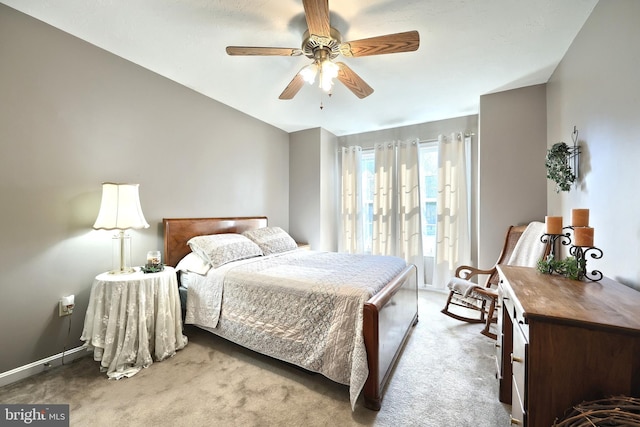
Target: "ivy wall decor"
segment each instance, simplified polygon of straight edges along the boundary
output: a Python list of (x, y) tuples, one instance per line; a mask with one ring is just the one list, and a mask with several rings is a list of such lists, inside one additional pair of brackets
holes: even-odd
[(572, 185), (578, 178), (578, 171), (580, 147), (577, 144), (578, 131), (575, 126), (572, 135), (573, 145), (572, 147), (563, 142), (554, 143), (552, 147), (548, 149), (545, 162), (547, 173), (547, 178), (556, 183), (556, 192), (566, 191), (570, 191)]

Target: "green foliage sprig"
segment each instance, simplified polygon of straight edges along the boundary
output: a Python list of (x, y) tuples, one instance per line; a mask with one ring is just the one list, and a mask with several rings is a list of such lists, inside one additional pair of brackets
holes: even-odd
[(547, 178), (553, 180), (556, 184), (556, 192), (565, 191), (570, 191), (571, 185), (575, 182), (576, 177), (569, 165), (568, 160), (572, 154), (571, 150), (567, 144), (563, 142), (560, 142), (553, 145), (547, 152), (545, 164), (547, 171)]
[(557, 260), (550, 255), (545, 258), (540, 259), (537, 264), (537, 269), (540, 273), (547, 274), (551, 274), (561, 268), (561, 264), (564, 262), (561, 260)]
[(160, 272), (164, 270), (164, 265), (162, 264), (156, 265), (148, 264), (144, 264), (146, 265), (140, 266), (142, 272), (147, 273), (155, 273)]
[(573, 280), (580, 280), (586, 265), (586, 260), (582, 259), (578, 259), (572, 256), (568, 257), (563, 260), (557, 260), (550, 255), (549, 256), (538, 261), (537, 266), (538, 271), (544, 274), (549, 274), (556, 273)]

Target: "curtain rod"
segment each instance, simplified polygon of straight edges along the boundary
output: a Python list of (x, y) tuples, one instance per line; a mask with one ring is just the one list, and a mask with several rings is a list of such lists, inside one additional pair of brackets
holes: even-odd
[[(475, 133), (471, 132), (458, 132), (454, 134), (456, 134), (458, 140), (461, 140), (463, 136), (466, 138), (475, 136)], [(431, 143), (438, 142), (438, 138), (426, 139), (419, 139), (418, 137), (418, 143)], [(354, 146), (348, 146), (344, 147), (340, 147), (337, 151), (340, 152), (342, 148), (347, 148), (352, 147)], [(373, 149), (373, 147), (369, 147), (371, 148), (366, 148), (367, 150), (369, 149)]]
[[(458, 140), (461, 140), (463, 136), (466, 138), (475, 136), (475, 133), (471, 132), (467, 132), (463, 133), (462, 132), (459, 132), (455, 133)], [(435, 139), (421, 140), (418, 142), (422, 143), (426, 143), (437, 142), (438, 140), (436, 137)]]

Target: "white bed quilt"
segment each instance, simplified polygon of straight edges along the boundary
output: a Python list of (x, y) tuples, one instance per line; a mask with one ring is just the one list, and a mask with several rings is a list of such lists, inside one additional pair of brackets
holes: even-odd
[(350, 401), (353, 408), (368, 376), (367, 358), (362, 331), (364, 303), (404, 269), (406, 262), (396, 257), (363, 255), (295, 250), (286, 253), (244, 260), (213, 269), (199, 280), (191, 281), (188, 290), (186, 322), (205, 328), (227, 339), (253, 350), (321, 374), (337, 382), (350, 386)]

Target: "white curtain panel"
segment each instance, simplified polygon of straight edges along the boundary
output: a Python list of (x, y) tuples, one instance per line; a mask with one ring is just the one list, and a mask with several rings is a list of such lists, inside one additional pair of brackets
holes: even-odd
[(398, 219), (396, 198), (397, 194), (396, 151), (396, 144), (391, 142), (389, 143), (375, 144), (374, 166), (375, 170), (373, 204), (373, 222), (372, 245), (372, 253), (382, 255), (397, 255), (396, 245), (397, 227)]
[(418, 277), (423, 277), (424, 262), (423, 261), (420, 193), (419, 154), (419, 145), (417, 141), (411, 141), (379, 144), (375, 146), (375, 177), (372, 254), (393, 255), (405, 259), (408, 263), (415, 264), (418, 269)]
[(341, 163), (342, 162), (341, 204), (342, 208), (341, 215), (342, 220), (341, 224), (342, 230), (339, 242), (339, 250), (342, 252), (353, 253), (363, 253), (363, 221), (362, 214), (363, 210), (361, 193), (362, 189), (362, 175), (361, 166), (362, 148), (358, 146), (342, 147)]
[(468, 170), (467, 149), (464, 144), (469, 144), (469, 140), (464, 138), (459, 134), (454, 133), (448, 139), (441, 134), (438, 139), (438, 188), (437, 211), (436, 252), (434, 271), (433, 286), (437, 288), (444, 288), (446, 284), (455, 273), (455, 269), (460, 265), (469, 265), (471, 261), (470, 256), (470, 243), (469, 214), (467, 180)]
[(418, 268), (418, 277), (423, 279), (424, 275), (421, 204), (420, 197), (419, 147), (419, 140), (407, 142), (400, 142), (397, 149), (398, 181), (399, 190), (398, 195), (398, 216), (399, 220), (398, 247), (399, 251), (396, 255), (401, 257)]

